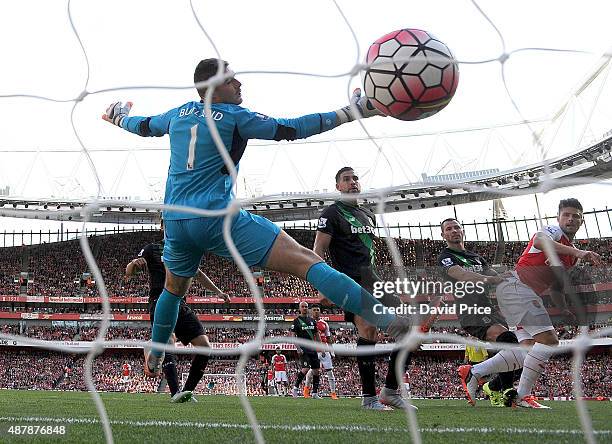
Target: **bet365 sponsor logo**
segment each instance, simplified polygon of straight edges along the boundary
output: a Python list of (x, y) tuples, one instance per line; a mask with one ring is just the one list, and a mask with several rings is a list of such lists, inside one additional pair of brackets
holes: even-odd
[(376, 233), (374, 228), (370, 226), (366, 226), (356, 227), (351, 225), (351, 233), (356, 234), (372, 234)]

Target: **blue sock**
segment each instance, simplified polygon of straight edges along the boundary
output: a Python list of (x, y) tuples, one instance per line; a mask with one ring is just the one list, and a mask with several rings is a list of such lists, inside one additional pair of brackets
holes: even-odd
[[(385, 330), (396, 316), (380, 310), (383, 306), (380, 302), (348, 276), (335, 270), (324, 262), (320, 262), (310, 267), (306, 275), (307, 281), (311, 284), (331, 301), (343, 309), (353, 313), (361, 317), (371, 324)], [(378, 306), (375, 312), (374, 306)]]
[[(175, 328), (178, 316), (180, 302), (181, 298), (165, 289), (164, 289), (159, 298), (156, 305), (154, 317), (154, 323), (152, 329), (152, 341), (155, 342), (166, 344)], [(161, 350), (152, 350), (151, 352), (153, 355), (158, 357), (162, 355), (163, 351)]]

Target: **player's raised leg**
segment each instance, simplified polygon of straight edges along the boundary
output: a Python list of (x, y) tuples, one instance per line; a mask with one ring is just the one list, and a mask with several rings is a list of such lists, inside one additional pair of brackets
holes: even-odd
[[(466, 394), (468, 401), (471, 405), (475, 405), (476, 396), (476, 392), (479, 386), (479, 381), (486, 376), (492, 374), (511, 371), (524, 365), (525, 353), (523, 350), (503, 350), (492, 357), (480, 363), (473, 366), (468, 364), (460, 366), (458, 370), (462, 385)], [(515, 397), (512, 393), (508, 393), (504, 396), (510, 396)], [(512, 389), (508, 388), (504, 392)]]
[[(381, 303), (347, 276), (334, 270), (326, 264), (315, 253), (299, 244), (267, 219), (242, 211), (232, 225), (232, 236), (238, 249), (249, 265), (259, 265), (271, 270), (289, 273), (309, 281), (316, 288), (343, 309), (359, 314), (368, 322), (379, 327), (395, 337), (409, 329), (408, 320), (385, 312)], [(164, 260), (167, 270), (165, 287), (157, 303), (152, 337), (154, 342), (165, 343), (175, 327), (181, 298), (185, 295), (197, 270), (204, 251), (204, 247), (207, 243), (206, 238), (194, 244), (193, 240), (184, 235), (184, 231), (189, 231), (193, 237), (208, 237), (203, 225), (209, 225), (209, 221), (202, 219), (166, 221), (166, 241), (164, 249)], [(148, 357), (146, 367), (152, 375), (158, 373), (163, 359), (163, 353), (159, 350), (152, 350)], [(217, 243), (211, 248), (212, 252), (226, 257), (231, 255), (222, 241), (221, 230), (216, 226)], [(216, 225), (220, 225), (223, 219), (217, 218)]]
[[(502, 350), (490, 358), (483, 361), (475, 365), (464, 365), (459, 368), (459, 373), (464, 390), (470, 404), (475, 405), (475, 394), (480, 380), (486, 376), (494, 374), (504, 375), (500, 383), (508, 385), (500, 386), (500, 390), (495, 390), (499, 387), (494, 385), (492, 390), (489, 385), (488, 390), (495, 392), (494, 396), (502, 396), (502, 401), (504, 404), (513, 402), (516, 395), (513, 388), (513, 384), (512, 375), (513, 371), (523, 367), (526, 354), (526, 351), (521, 349), (515, 349), (511, 350)], [(482, 338), (490, 342), (496, 342), (512, 344), (519, 344), (515, 334), (509, 331), (502, 324), (493, 324), (486, 329), (486, 336)]]
[(264, 268), (276, 271), (288, 273), (306, 280), (331, 301), (343, 309), (361, 316), (369, 323), (380, 328), (393, 336), (397, 336), (405, 332), (409, 327), (408, 320), (388, 313), (380, 302), (346, 275), (335, 270), (324, 262), (321, 258), (312, 251), (302, 246), (287, 234), (281, 230), (275, 240)]

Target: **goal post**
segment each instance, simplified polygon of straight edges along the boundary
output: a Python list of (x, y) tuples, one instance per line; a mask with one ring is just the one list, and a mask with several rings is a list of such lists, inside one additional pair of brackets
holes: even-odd
[[(212, 374), (204, 374), (200, 381), (193, 392), (194, 394), (207, 395), (238, 395), (241, 393), (247, 393), (247, 389), (246, 380), (241, 381), (242, 392), (239, 388), (240, 388), (237, 375), (230, 373), (214, 373)], [(181, 385), (183, 387), (188, 377), (188, 372), (183, 372), (181, 375)]]

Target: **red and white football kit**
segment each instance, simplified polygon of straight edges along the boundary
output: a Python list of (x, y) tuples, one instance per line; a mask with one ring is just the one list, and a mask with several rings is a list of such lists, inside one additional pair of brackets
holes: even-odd
[[(505, 318), (511, 330), (515, 330), (519, 341), (530, 338), (539, 333), (554, 329), (552, 323), (540, 296), (554, 284), (555, 278), (553, 270), (550, 266), (550, 262), (544, 252), (534, 247), (534, 241), (537, 235), (546, 236), (552, 240), (567, 246), (574, 246), (559, 226), (550, 225), (542, 228), (537, 234), (533, 236), (519, 259), (511, 276), (496, 287), (496, 294), (500, 311)], [(568, 269), (574, 266), (577, 260), (574, 256), (564, 255), (558, 255), (564, 268)]]
[[(331, 332), (328, 323), (322, 319), (318, 319), (316, 322), (316, 327), (320, 337), (322, 343), (329, 344), (330, 342)], [(329, 370), (333, 369), (332, 356), (330, 352), (318, 352), (318, 355), (321, 366), (321, 368), (325, 370)]]
[(130, 380), (131, 368), (131, 367), (128, 363), (124, 363), (122, 366), (122, 380), (123, 382), (127, 382)]
[(275, 382), (288, 382), (286, 370), (287, 361), (285, 356), (282, 354), (275, 354), (272, 358), (273, 363), (275, 372)]

